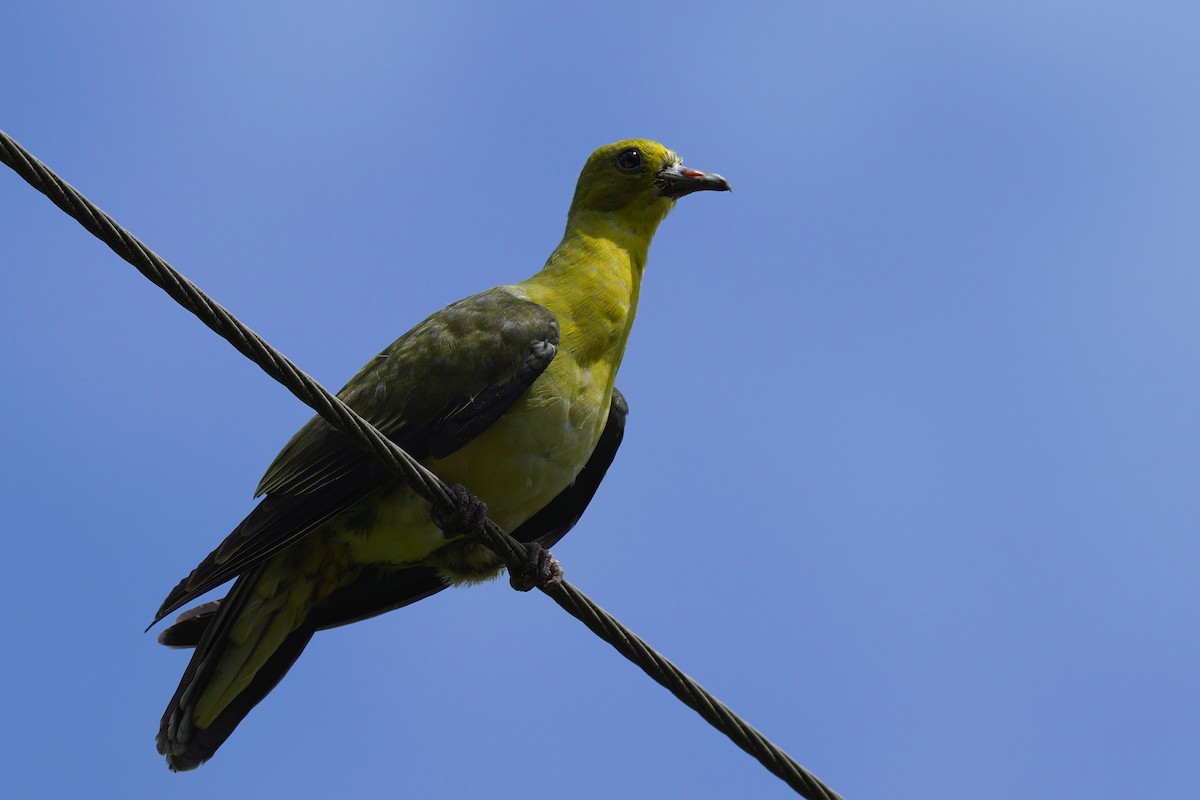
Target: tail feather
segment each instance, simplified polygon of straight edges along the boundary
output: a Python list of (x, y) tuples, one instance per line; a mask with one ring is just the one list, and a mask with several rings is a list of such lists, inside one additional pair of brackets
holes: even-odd
[[(176, 771), (195, 768), (212, 756), (243, 718), (283, 677), (310, 640), (314, 629), (295, 620), (295, 613), (244, 613), (258, 598), (255, 591), (266, 565), (239, 577), (224, 600), (212, 610), (201, 610), (192, 616), (185, 614), (183, 624), (195, 628), (201, 619), (206, 621), (191, 660), (161, 720), (157, 743), (159, 752), (166, 756), (169, 768)], [(259, 617), (258, 625), (247, 624), (246, 617)], [(235, 629), (250, 638), (233, 637)]]
[(243, 718), (278, 684), (306, 647), (313, 633), (311, 628), (302, 628), (290, 634), (257, 672), (242, 691), (229, 702), (206, 728), (192, 726), (187, 719), (180, 717), (184, 724), (168, 734), (170, 722), (167, 715), (164, 716), (164, 726), (159, 735), (159, 751), (164, 753), (169, 767), (173, 772), (193, 769), (208, 760), (232, 733)]
[(171, 648), (190, 648), (196, 646), (219, 608), (221, 600), (214, 600), (197, 606), (180, 614), (172, 625), (162, 631), (157, 638), (158, 643)]
[[(263, 566), (240, 577), (225, 598), (205, 603), (179, 615), (175, 623), (161, 633), (158, 641), (167, 646), (197, 648), (163, 717), (157, 739), (159, 752), (166, 756), (169, 768), (176, 771), (193, 769), (211, 757), (246, 715), (276, 686), (299, 656), (315, 631), (338, 626), (389, 611), (437, 593), (447, 585), (434, 569), (419, 567), (400, 570), (365, 568), (358, 579), (338, 589), (308, 611), (306, 619), (298, 624), (280, 613), (273, 598), (264, 598)], [(236, 664), (253, 664), (261, 657), (263, 663), (251, 672), (243, 669), (235, 685), (228, 677)], [(219, 699), (212, 693), (219, 670), (224, 685)], [(273, 646), (274, 652), (264, 657), (264, 649)], [(283, 632), (277, 646), (272, 640)], [(209, 719), (213, 705), (218, 712)], [(257, 633), (259, 638), (240, 638)]]

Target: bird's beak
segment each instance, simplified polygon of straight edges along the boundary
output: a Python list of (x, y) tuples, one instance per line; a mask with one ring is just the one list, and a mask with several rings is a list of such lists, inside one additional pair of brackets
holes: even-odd
[(658, 194), (665, 197), (676, 198), (698, 191), (731, 191), (730, 184), (721, 176), (714, 173), (707, 173), (686, 167), (679, 162), (661, 169), (656, 175), (654, 185)]

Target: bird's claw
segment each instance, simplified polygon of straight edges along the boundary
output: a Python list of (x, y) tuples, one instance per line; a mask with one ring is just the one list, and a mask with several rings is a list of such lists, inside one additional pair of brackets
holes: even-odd
[(487, 505), (461, 484), (450, 484), (448, 487), (454, 499), (454, 509), (449, 512), (443, 512), (436, 504), (431, 510), (430, 516), (433, 522), (448, 539), (473, 532), (479, 529), (487, 515)]
[(510, 586), (519, 591), (529, 591), (536, 587), (545, 589), (562, 584), (563, 577), (562, 567), (549, 551), (536, 542), (528, 542), (523, 544), (530, 557), (525, 563), (524, 568), (518, 572), (510, 571)]

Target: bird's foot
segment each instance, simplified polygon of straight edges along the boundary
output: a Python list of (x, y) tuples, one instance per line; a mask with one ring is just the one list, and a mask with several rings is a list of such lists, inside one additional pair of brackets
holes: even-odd
[(529, 554), (529, 558), (521, 572), (510, 572), (510, 586), (519, 591), (528, 591), (536, 587), (545, 589), (562, 584), (563, 572), (560, 564), (549, 551), (536, 542), (529, 542), (523, 544)]
[(448, 539), (471, 533), (479, 529), (487, 515), (487, 505), (461, 484), (450, 484), (448, 488), (454, 499), (454, 509), (449, 512), (444, 512), (435, 505), (431, 511), (431, 519)]

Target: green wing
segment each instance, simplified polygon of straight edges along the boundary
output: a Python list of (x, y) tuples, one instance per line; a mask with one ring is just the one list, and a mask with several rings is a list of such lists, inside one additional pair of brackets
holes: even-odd
[[(498, 419), (549, 365), (560, 341), (557, 321), (550, 310), (496, 288), (455, 303), (429, 317), (392, 344), (355, 375), (339, 393), (340, 398), (415, 458), (441, 457), (454, 452)], [(289, 442), (267, 471), (257, 490), (266, 497), (193, 572), (170, 593), (156, 615), (155, 622), (201, 594), (259, 564), (396, 477), (320, 417), (314, 417)]]
[[(448, 584), (433, 568), (380, 569), (368, 566), (355, 582), (337, 590), (311, 611), (303, 633), (297, 632), (297, 642), (307, 642), (308, 636), (317, 630), (340, 626), (409, 605), (447, 588)], [(574, 526), (589, 504), (613, 460), (623, 438), (628, 407), (622, 393), (614, 389), (607, 421), (593, 454), (572, 485), (565, 489), (541, 510), (511, 533), (520, 541), (536, 541), (546, 547), (553, 546)], [(217, 600), (192, 608), (159, 635), (158, 642), (171, 647), (195, 647), (223, 601)], [(269, 685), (256, 697), (251, 691), (245, 695), (251, 705), (269, 689)]]

